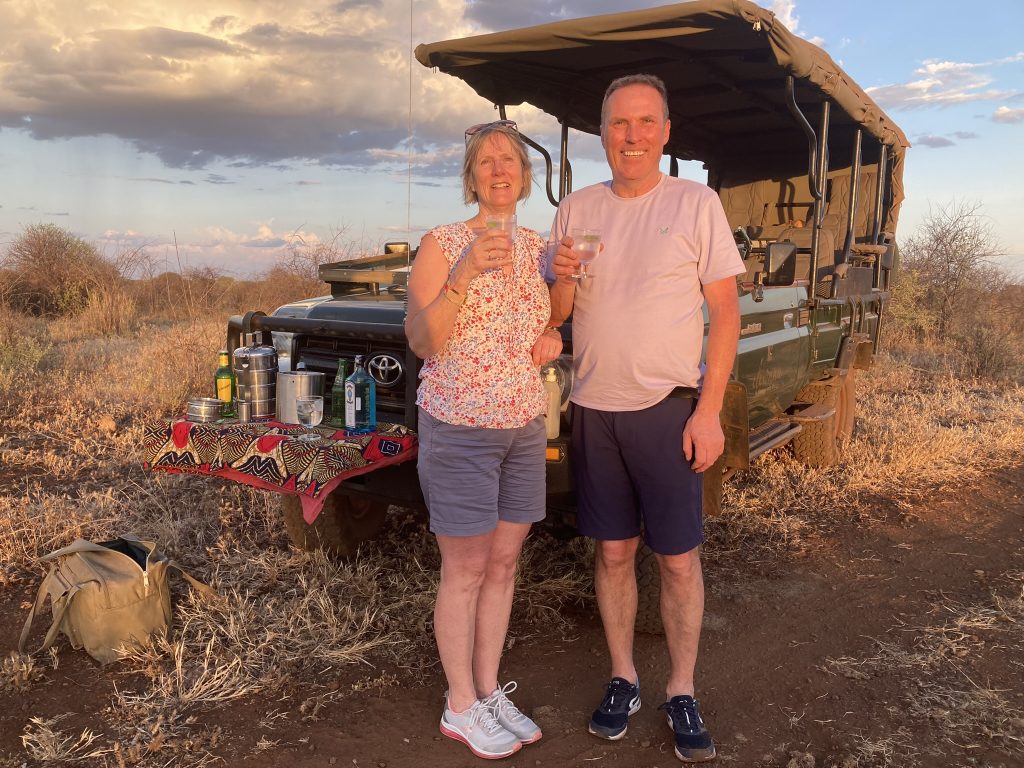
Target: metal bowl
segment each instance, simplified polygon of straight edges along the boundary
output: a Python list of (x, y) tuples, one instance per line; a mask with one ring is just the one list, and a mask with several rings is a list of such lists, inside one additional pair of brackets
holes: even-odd
[(215, 398), (203, 397), (201, 398), (194, 398), (189, 400), (186, 407), (186, 420), (194, 422), (212, 422), (221, 418), (224, 404), (221, 400)]

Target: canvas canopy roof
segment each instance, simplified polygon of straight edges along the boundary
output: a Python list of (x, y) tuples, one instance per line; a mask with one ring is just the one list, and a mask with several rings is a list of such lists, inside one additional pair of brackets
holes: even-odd
[(879, 142), (891, 148), (890, 205), (896, 210), (902, 197), (902, 161), (907, 138), (878, 105), (821, 49), (789, 32), (771, 12), (745, 0), (697, 0), (645, 10), (603, 15), (418, 46), (414, 54), (421, 63), (464, 80), (480, 95), (498, 105), (532, 104), (579, 131), (599, 134), (601, 101), (607, 85), (618, 76), (642, 72), (660, 76), (668, 88), (672, 133), (665, 152), (680, 158), (701, 160), (718, 173), (748, 171), (752, 178), (769, 173), (792, 174), (807, 168), (808, 141), (786, 104), (786, 76), (794, 76), (796, 100), (816, 131), (823, 97), (832, 99), (829, 153), (831, 168), (849, 167), (856, 127), (864, 129), (863, 163), (878, 162)]

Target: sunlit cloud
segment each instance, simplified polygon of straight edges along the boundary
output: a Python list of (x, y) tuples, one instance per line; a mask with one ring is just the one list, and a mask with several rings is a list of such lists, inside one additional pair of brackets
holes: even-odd
[(461, 3), (436, 2), (411, 4), (406, 0), (380, 0), (355, 2), (222, 0), (212, 13), (207, 2), (183, 0), (171, 6), (123, 0), (74, 7), (58, 0), (10, 0), (0, 4), (0, 25), (5, 39), (0, 48), (0, 128), (21, 130), (40, 140), (106, 135), (118, 137), (173, 168), (206, 168), (217, 162), (250, 167), (287, 166), (293, 161), (356, 167), (372, 164), (371, 150), (391, 150), (408, 137), (407, 105), (411, 78), (416, 103), (444, 104), (419, 115), (418, 132), (428, 141), (454, 140), (447, 126), (463, 124), (479, 107), (480, 99), (454, 82), (433, 82), (418, 64), (410, 71), (409, 12), (414, 12), (417, 38), (429, 40), (469, 31)]
[(1024, 108), (1010, 108), (1005, 106), (1001, 106), (992, 114), (991, 118), (993, 122), (1005, 124), (1015, 124), (1024, 122)]
[(996, 80), (989, 70), (995, 67), (1018, 60), (1015, 56), (988, 62), (979, 63), (926, 60), (915, 72), (919, 77), (906, 83), (872, 87), (865, 89), (882, 107), (896, 110), (929, 107), (944, 107), (978, 101), (1005, 99), (1012, 94), (1004, 89), (992, 87)]

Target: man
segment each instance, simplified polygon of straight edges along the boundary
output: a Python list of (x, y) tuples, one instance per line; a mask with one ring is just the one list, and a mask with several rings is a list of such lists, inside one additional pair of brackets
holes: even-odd
[[(636, 74), (612, 82), (603, 99), (601, 137), (613, 178), (570, 195), (560, 203), (552, 233), (559, 246), (552, 259), (552, 325), (557, 325), (573, 312), (574, 386), (573, 390), (572, 439), (580, 532), (596, 540), (595, 588), (610, 655), (611, 681), (588, 727), (592, 734), (615, 741), (626, 733), (628, 717), (640, 709), (639, 683), (632, 654), (637, 592), (634, 562), (641, 532), (657, 558), (661, 575), (661, 615), (671, 660), (664, 708), (674, 732), (676, 755), (686, 763), (713, 760), (716, 750), (694, 699), (694, 675), (705, 597), (698, 547), (702, 542), (702, 472), (711, 468), (725, 447), (719, 416), (736, 351), (740, 317), (734, 276), (745, 271), (716, 193), (703, 184), (665, 176), (658, 167), (670, 132), (666, 91), (660, 78)], [(573, 229), (601, 229), (602, 249), (582, 280), (574, 280), (579, 261), (572, 251)], [(700, 367), (705, 301), (710, 321), (704, 374)]]

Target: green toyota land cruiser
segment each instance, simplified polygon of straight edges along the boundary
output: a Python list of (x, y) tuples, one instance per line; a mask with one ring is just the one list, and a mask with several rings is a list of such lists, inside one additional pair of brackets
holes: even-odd
[[(673, 133), (666, 148), (674, 175), (680, 159), (703, 161), (709, 185), (719, 193), (747, 271), (736, 279), (742, 314), (739, 350), (722, 417), (727, 443), (723, 458), (705, 477), (706, 513), (714, 513), (720, 505), (722, 482), (761, 453), (788, 443), (799, 458), (815, 466), (836, 464), (853, 430), (857, 406), (857, 372), (870, 366), (880, 338), (896, 256), (895, 232), (902, 195), (902, 173), (907, 141), (903, 133), (824, 51), (786, 30), (770, 12), (744, 0), (701, 0), (645, 10), (592, 17), (418, 46), (419, 62), (461, 79), (497, 107), (502, 118), (517, 105), (530, 104), (555, 117), (562, 128), (557, 161), (534, 139), (523, 137), (546, 163), (546, 195), (554, 206), (572, 187), (567, 129), (598, 135), (603, 92), (613, 78), (638, 72), (657, 74), (667, 84)], [(279, 307), (269, 316), (256, 311), (229, 319), (227, 348), (235, 348), (243, 331), (270, 331), (282, 364), (325, 372), (329, 389), (340, 357), (365, 356), (376, 382), (379, 419), (416, 426), (415, 392), (419, 362), (407, 347), (403, 331), (406, 283), (413, 252), (406, 243), (392, 243), (378, 256), (320, 267), (331, 294)], [(377, 532), (390, 505), (423, 505), (412, 463), (382, 469), (342, 483), (312, 526), (305, 524), (295, 497), (282, 497), (291, 539), (300, 546), (324, 545), (344, 555)], [(549, 519), (572, 524), (573, 506), (567, 430), (547, 448)], [(564, 327), (565, 354), (557, 362), (565, 410), (572, 381), (570, 324)], [(657, 596), (648, 590), (641, 598), (639, 627), (657, 629)], [(658, 569), (640, 555), (641, 589), (652, 587)]]

